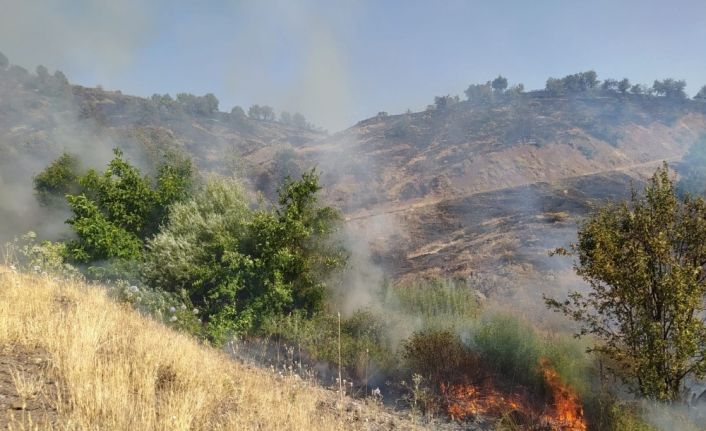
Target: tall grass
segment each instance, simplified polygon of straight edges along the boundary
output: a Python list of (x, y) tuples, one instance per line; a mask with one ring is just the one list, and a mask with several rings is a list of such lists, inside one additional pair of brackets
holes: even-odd
[(51, 403), (59, 415), (53, 424), (43, 423), (41, 417), (30, 418), (30, 413), (19, 414), (13, 429), (43, 429), (81, 430), (90, 429), (132, 430), (281, 429), (322, 430), (364, 428), (364, 423), (343, 422), (338, 413), (319, 408), (332, 395), (293, 377), (276, 378), (273, 374), (236, 364), (224, 354), (199, 343), (189, 336), (172, 331), (162, 325), (110, 300), (102, 289), (80, 283), (55, 280), (39, 275), (24, 275), (0, 266), (0, 349), (38, 349), (46, 353), (50, 364), (41, 378), (58, 382), (60, 388)]

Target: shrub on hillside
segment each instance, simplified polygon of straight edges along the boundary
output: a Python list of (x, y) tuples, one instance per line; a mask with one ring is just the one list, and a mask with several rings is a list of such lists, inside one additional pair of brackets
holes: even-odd
[(158, 235), (149, 242), (144, 275), (151, 286), (169, 291), (183, 292), (194, 305), (204, 310), (208, 334), (213, 341), (223, 342), (229, 334), (243, 333), (260, 326), (267, 317), (300, 309), (310, 315), (322, 309), (326, 286), (323, 280), (345, 260), (340, 246), (330, 243), (330, 236), (336, 228), (339, 213), (329, 207), (319, 205), (315, 194), (320, 190), (317, 173), (310, 171), (297, 181), (288, 180), (280, 191), (278, 206), (271, 209), (264, 207), (252, 209), (241, 187), (229, 180), (212, 179), (191, 200), (174, 205), (170, 213), (169, 221)]

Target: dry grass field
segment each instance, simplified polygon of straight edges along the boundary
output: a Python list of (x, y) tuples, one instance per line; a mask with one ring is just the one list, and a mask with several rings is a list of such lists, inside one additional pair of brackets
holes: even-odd
[(160, 325), (109, 299), (100, 287), (20, 274), (0, 265), (0, 428), (19, 430), (33, 429), (42, 430), (249, 430), (415, 429), (415, 425), (376, 406), (347, 399), (337, 407), (337, 393), (313, 385), (294, 376), (277, 376), (269, 372), (236, 363), (223, 353)]

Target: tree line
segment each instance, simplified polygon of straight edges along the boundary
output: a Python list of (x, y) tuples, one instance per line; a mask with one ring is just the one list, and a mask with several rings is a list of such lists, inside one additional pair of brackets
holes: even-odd
[[(541, 93), (551, 96), (576, 95), (581, 94), (601, 95), (618, 94), (622, 95), (631, 94), (665, 98), (675, 100), (684, 100), (688, 98), (685, 90), (687, 81), (668, 78), (654, 81), (651, 86), (631, 82), (628, 78), (617, 80), (609, 78), (601, 81), (594, 70), (567, 75), (561, 78), (548, 78), (543, 90), (535, 91), (531, 93)], [(507, 78), (499, 74), (497, 77), (482, 84), (470, 84), (464, 92), (467, 101), (482, 102), (490, 102), (497, 99), (505, 100), (525, 93), (525, 86), (521, 83), (510, 86)], [(427, 106), (428, 111), (442, 111), (462, 101), (458, 95), (435, 96), (434, 103)], [(706, 102), (706, 84), (693, 96), (693, 100)]]

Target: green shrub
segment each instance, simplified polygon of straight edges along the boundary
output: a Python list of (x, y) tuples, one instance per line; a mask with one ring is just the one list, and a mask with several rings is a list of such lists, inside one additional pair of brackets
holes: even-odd
[(575, 340), (562, 336), (549, 336), (538, 333), (532, 324), (509, 315), (501, 314), (490, 314), (482, 319), (477, 325), (472, 337), (473, 350), (480, 354), (484, 363), (509, 382), (522, 384), (536, 392), (543, 393), (545, 389), (545, 382), (539, 365), (544, 359), (556, 370), (564, 383), (574, 388), (581, 394), (589, 394), (589, 382), (592, 370), (590, 362), (586, 356), (584, 346)]
[(40, 203), (44, 205), (54, 205), (64, 201), (64, 196), (67, 194), (76, 193), (80, 187), (78, 182), (80, 174), (81, 166), (77, 157), (71, 154), (64, 152), (59, 158), (54, 161), (41, 172), (33, 178), (33, 183), (36, 196)]
[[(383, 320), (378, 316), (368, 311), (359, 311), (349, 317), (341, 319), (341, 359), (340, 364), (348, 376), (360, 381), (370, 380), (375, 374), (389, 375), (396, 371), (395, 367), (399, 365)], [(296, 346), (313, 361), (324, 361), (338, 367), (338, 316), (330, 313), (322, 312), (309, 317), (302, 310), (286, 315), (271, 316), (264, 322), (259, 333), (265, 336), (277, 338)]]
[[(141, 258), (144, 240), (155, 233), (166, 219), (167, 209), (171, 204), (188, 196), (192, 180), (191, 163), (187, 160), (168, 159), (158, 170), (156, 184), (124, 159), (121, 152), (116, 149), (114, 158), (103, 173), (91, 169), (83, 175), (78, 175), (78, 161), (72, 156), (64, 154), (35, 178), (35, 189), (40, 199), (47, 200), (58, 194), (66, 194), (66, 199), (73, 215), (67, 222), (73, 228), (76, 238), (68, 243), (65, 252), (66, 260), (92, 268), (87, 274), (92, 277), (120, 278), (119, 271), (127, 267), (134, 267), (134, 263)], [(136, 271), (132, 271), (132, 277), (136, 276)]]
[(475, 292), (467, 283), (457, 280), (432, 279), (422, 282), (404, 283), (391, 288), (386, 288), (383, 300), (383, 309), (400, 318), (407, 324), (412, 319), (419, 322), (419, 329), (432, 328), (437, 329), (462, 328), (478, 318), (480, 311), (480, 306)]
[(145, 277), (151, 286), (173, 292), (182, 292), (195, 305), (203, 310), (209, 336), (216, 343), (224, 342), (229, 334), (241, 334), (258, 327), (269, 317), (302, 309), (310, 316), (322, 309), (325, 296), (325, 278), (344, 261), (342, 249), (328, 240), (336, 227), (338, 215), (332, 208), (318, 205), (316, 195), (319, 189), (317, 174), (313, 171), (303, 175), (300, 181), (287, 181), (280, 192), (279, 205), (275, 208), (252, 209), (241, 187), (233, 181), (213, 178), (190, 200), (173, 206), (167, 223), (159, 234), (149, 241), (145, 262)]

